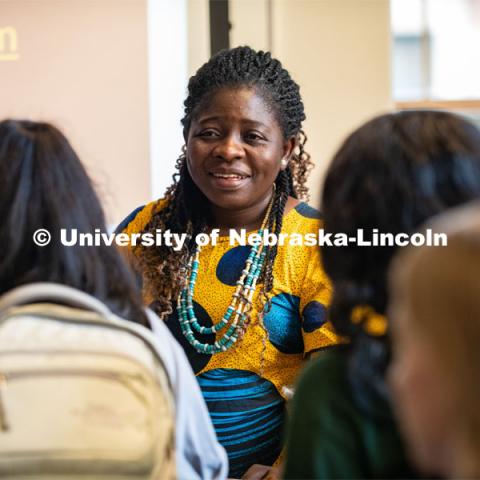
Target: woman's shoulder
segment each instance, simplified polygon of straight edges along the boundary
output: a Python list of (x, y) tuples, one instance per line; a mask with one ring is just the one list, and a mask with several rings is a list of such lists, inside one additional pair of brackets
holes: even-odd
[(161, 198), (162, 199), (155, 200), (139, 207), (134, 210), (118, 224), (115, 230), (116, 234), (121, 232), (130, 234), (133, 233), (141, 232), (152, 218), (153, 214), (157, 213), (167, 206), (167, 199)]
[(292, 229), (298, 233), (306, 233), (303, 231), (311, 231), (322, 227), (322, 216), (320, 211), (305, 202), (296, 200), (290, 203), (289, 208), (284, 217), (284, 224), (287, 229)]

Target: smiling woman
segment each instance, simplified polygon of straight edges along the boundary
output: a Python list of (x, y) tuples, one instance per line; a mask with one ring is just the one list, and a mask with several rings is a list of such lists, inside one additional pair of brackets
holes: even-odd
[(296, 198), (306, 197), (305, 181), (312, 162), (303, 148), (306, 138), (300, 127), (305, 116), (298, 86), (279, 62), (264, 52), (256, 52), (246, 46), (218, 53), (190, 79), (183, 123), (186, 148), (178, 160), (175, 181), (163, 198), (137, 210), (126, 219), (118, 229), (128, 233), (153, 232), (158, 229), (187, 234), (189, 239), (178, 253), (167, 247), (133, 248), (132, 253), (143, 279), (145, 300), (162, 317), (184, 348), (198, 379), (220, 441), (226, 449), (230, 459), (230, 476), (239, 478), (254, 464), (271, 466), (280, 458), (287, 392), (310, 352), (336, 343), (337, 339), (326, 320), (325, 307), (330, 297), (330, 286), (321, 268), (318, 248), (292, 248), (286, 245), (231, 246), (228, 236), (221, 236), (216, 245), (198, 246), (194, 240), (198, 233), (219, 229), (221, 235), (227, 235), (231, 229), (262, 232), (316, 234), (321, 226), (318, 212)]

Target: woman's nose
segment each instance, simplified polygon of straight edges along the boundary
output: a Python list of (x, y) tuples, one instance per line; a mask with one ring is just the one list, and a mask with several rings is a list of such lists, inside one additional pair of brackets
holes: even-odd
[(243, 158), (245, 152), (241, 143), (239, 139), (232, 135), (231, 135), (220, 140), (216, 146), (214, 152), (215, 157), (220, 158), (227, 161), (231, 161)]

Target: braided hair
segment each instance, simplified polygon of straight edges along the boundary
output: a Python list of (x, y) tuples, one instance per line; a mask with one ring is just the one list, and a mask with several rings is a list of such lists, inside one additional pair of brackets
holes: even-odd
[[(272, 110), (280, 126), (285, 139), (296, 138), (296, 147), (288, 166), (276, 177), (274, 198), (268, 221), (268, 230), (278, 235), (281, 229), (284, 210), (289, 196), (308, 200), (307, 176), (313, 165), (304, 147), (307, 138), (301, 128), (305, 115), (298, 85), (293, 81), (288, 72), (269, 52), (257, 51), (245, 46), (222, 51), (214, 56), (191, 77), (188, 86), (188, 95), (184, 103), (184, 115), (182, 122), (185, 138), (187, 138), (192, 120), (221, 88), (253, 88)], [(156, 300), (152, 307), (162, 319), (173, 312), (172, 304), (176, 299), (182, 286), (188, 260), (195, 250), (195, 237), (209, 225), (209, 202), (193, 181), (187, 170), (185, 147), (182, 154), (177, 160), (173, 183), (167, 190), (165, 196), (166, 206), (152, 216), (144, 231), (154, 233), (158, 229), (164, 231), (168, 229), (174, 233), (187, 233), (188, 239), (182, 249), (177, 251), (165, 246), (158, 246), (154, 248), (140, 248), (138, 258), (150, 295)], [(267, 312), (270, 308), (269, 292), (273, 285), (273, 266), (277, 251), (277, 246), (268, 247), (264, 269), (260, 279), (263, 284), (260, 312)], [(250, 321), (250, 315), (247, 311), (246, 326)]]

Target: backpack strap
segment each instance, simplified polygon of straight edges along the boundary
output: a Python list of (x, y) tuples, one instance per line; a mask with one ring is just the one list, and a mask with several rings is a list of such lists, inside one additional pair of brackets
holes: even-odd
[(12, 307), (17, 306), (42, 302), (60, 303), (94, 312), (107, 317), (113, 314), (104, 303), (89, 294), (67, 286), (59, 284), (47, 282), (40, 282), (24, 285), (16, 288), (12, 290), (0, 297), (0, 312)]

